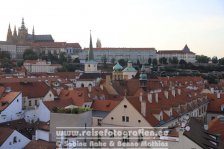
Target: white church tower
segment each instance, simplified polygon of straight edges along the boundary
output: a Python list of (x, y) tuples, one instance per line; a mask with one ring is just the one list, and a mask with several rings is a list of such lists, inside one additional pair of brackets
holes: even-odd
[(97, 63), (94, 59), (93, 47), (92, 42), (91, 31), (90, 34), (90, 41), (88, 55), (88, 59), (85, 63), (85, 70), (84, 68), (85, 72), (86, 73), (97, 73), (98, 72), (97, 67)]

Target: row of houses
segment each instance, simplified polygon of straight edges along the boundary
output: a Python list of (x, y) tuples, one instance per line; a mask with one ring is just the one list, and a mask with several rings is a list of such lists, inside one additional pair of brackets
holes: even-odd
[[(219, 137), (211, 133), (203, 133), (210, 130), (202, 125), (209, 124), (215, 120), (223, 121), (219, 116), (222, 114), (224, 104), (221, 103), (223, 99), (223, 94), (219, 92), (214, 92), (214, 90), (205, 88), (207, 82), (200, 77), (169, 77), (146, 80), (146, 89), (141, 84), (140, 79), (114, 80), (109, 76), (104, 79), (98, 80), (95, 78), (95, 84), (90, 84), (86, 87), (75, 87), (74, 82), (78, 82), (79, 78), (66, 79), (62, 77), (61, 80), (52, 81), (18, 82), (2, 83), (0, 104), (1, 102), (0, 130), (5, 132), (7, 128), (11, 129), (9, 135), (10, 137), (5, 140), (0, 144), (0, 148), (4, 148), (6, 144), (8, 148), (13, 148), (16, 143), (20, 144), (22, 148), (26, 146), (31, 146), (40, 142), (40, 144), (51, 145), (58, 141), (61, 141), (61, 146), (78, 140), (80, 138), (66, 138), (65, 136), (60, 139), (57, 138), (57, 127), (96, 127), (102, 129), (110, 127), (124, 127), (122, 131), (127, 127), (145, 127), (149, 128), (160, 127), (164, 127), (169, 128), (170, 133), (168, 138), (156, 138), (168, 143), (173, 148), (180, 148), (180, 146), (203, 148), (205, 144), (212, 148), (218, 148), (220, 145)], [(8, 126), (13, 126), (13, 123), (21, 123), (36, 124), (30, 136), (22, 133), (22, 129)], [(202, 139), (198, 139), (192, 134), (194, 131), (208, 136), (210, 142)], [(184, 130), (174, 131), (182, 127), (183, 123), (191, 127), (190, 131)], [(104, 140), (103, 136), (97, 136), (96, 142)], [(125, 139), (126, 143), (131, 142), (130, 136)], [(213, 128), (214, 133), (214, 124), (208, 128)], [(21, 135), (25, 136), (28, 139), (24, 139)], [(177, 141), (171, 141), (174, 137)], [(142, 140), (146, 140), (143, 136)], [(12, 139), (16, 136), (17, 139)], [(81, 81), (85, 81), (83, 78)]]

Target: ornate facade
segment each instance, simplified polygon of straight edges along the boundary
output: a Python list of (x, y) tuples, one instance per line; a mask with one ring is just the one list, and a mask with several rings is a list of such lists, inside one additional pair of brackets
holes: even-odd
[(6, 41), (9, 43), (14, 44), (25, 44), (35, 42), (54, 42), (54, 41), (51, 35), (35, 35), (34, 27), (33, 26), (32, 34), (29, 34), (28, 32), (28, 28), (26, 28), (24, 21), (23, 17), (22, 20), (21, 27), (18, 28), (18, 33), (17, 35), (16, 25), (14, 28), (13, 34), (9, 23), (9, 26), (7, 36), (7, 37)]

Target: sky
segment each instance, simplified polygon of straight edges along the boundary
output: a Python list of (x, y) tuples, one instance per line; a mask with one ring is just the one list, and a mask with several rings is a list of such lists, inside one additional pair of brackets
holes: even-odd
[(34, 25), (36, 34), (52, 34), (55, 41), (62, 42), (76, 42), (80, 43), (81, 47), (88, 47), (89, 43), (89, 32), (92, 32), (93, 42), (94, 46), (98, 37), (100, 39), (103, 47), (153, 47), (157, 50), (181, 50), (186, 43), (191, 50), (199, 55), (203, 54), (211, 57), (216, 56), (219, 58), (224, 57), (224, 0), (6, 0), (0, 0), (0, 40), (5, 41), (9, 24), (10, 22), (12, 28), (21, 26), (22, 17), (24, 17), (25, 24), (30, 34)]

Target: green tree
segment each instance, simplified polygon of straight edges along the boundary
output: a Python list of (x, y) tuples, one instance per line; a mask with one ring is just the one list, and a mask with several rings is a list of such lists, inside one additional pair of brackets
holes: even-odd
[(161, 64), (167, 64), (167, 58), (163, 57), (159, 58), (160, 65)]
[(11, 58), (10, 53), (7, 51), (0, 51), (0, 59), (8, 58), (9, 60)]
[(23, 55), (23, 59), (26, 60), (37, 60), (38, 58), (38, 56), (36, 52), (35, 53), (32, 49), (29, 49), (25, 50), (25, 51)]
[(58, 59), (60, 64), (62, 64), (66, 62), (67, 62), (67, 58), (65, 57), (65, 53), (64, 52), (59, 54), (59, 59)]
[(185, 60), (181, 59), (179, 63), (181, 68), (185, 68), (187, 64)]
[(199, 63), (208, 63), (210, 59), (209, 57), (202, 55), (197, 55), (196, 57), (196, 61)]
[(152, 60), (149, 56), (148, 60), (148, 64), (151, 65), (152, 61)]
[(219, 59), (219, 63), (220, 65), (224, 65), (224, 57)]
[(157, 59), (155, 57), (152, 62), (153, 66), (157, 66)]
[(177, 57), (173, 57), (172, 60), (172, 64), (178, 64), (178, 58)]
[(80, 59), (78, 57), (74, 59), (73, 62), (74, 63), (80, 63)]
[(213, 64), (217, 64), (218, 63), (218, 59), (215, 55), (213, 58), (212, 56), (212, 62)]
[(115, 64), (115, 58), (112, 58), (111, 61), (112, 64)]
[(103, 62), (103, 67), (106, 68), (107, 66), (107, 59), (106, 55), (103, 55), (101, 58), (102, 64)]
[(120, 65), (124, 67), (125, 66), (127, 62), (123, 59), (119, 59), (118, 61)]
[(3, 58), (1, 61), (1, 66), (2, 68), (6, 68), (9, 69), (13, 67), (13, 64), (11, 60), (7, 58)]

